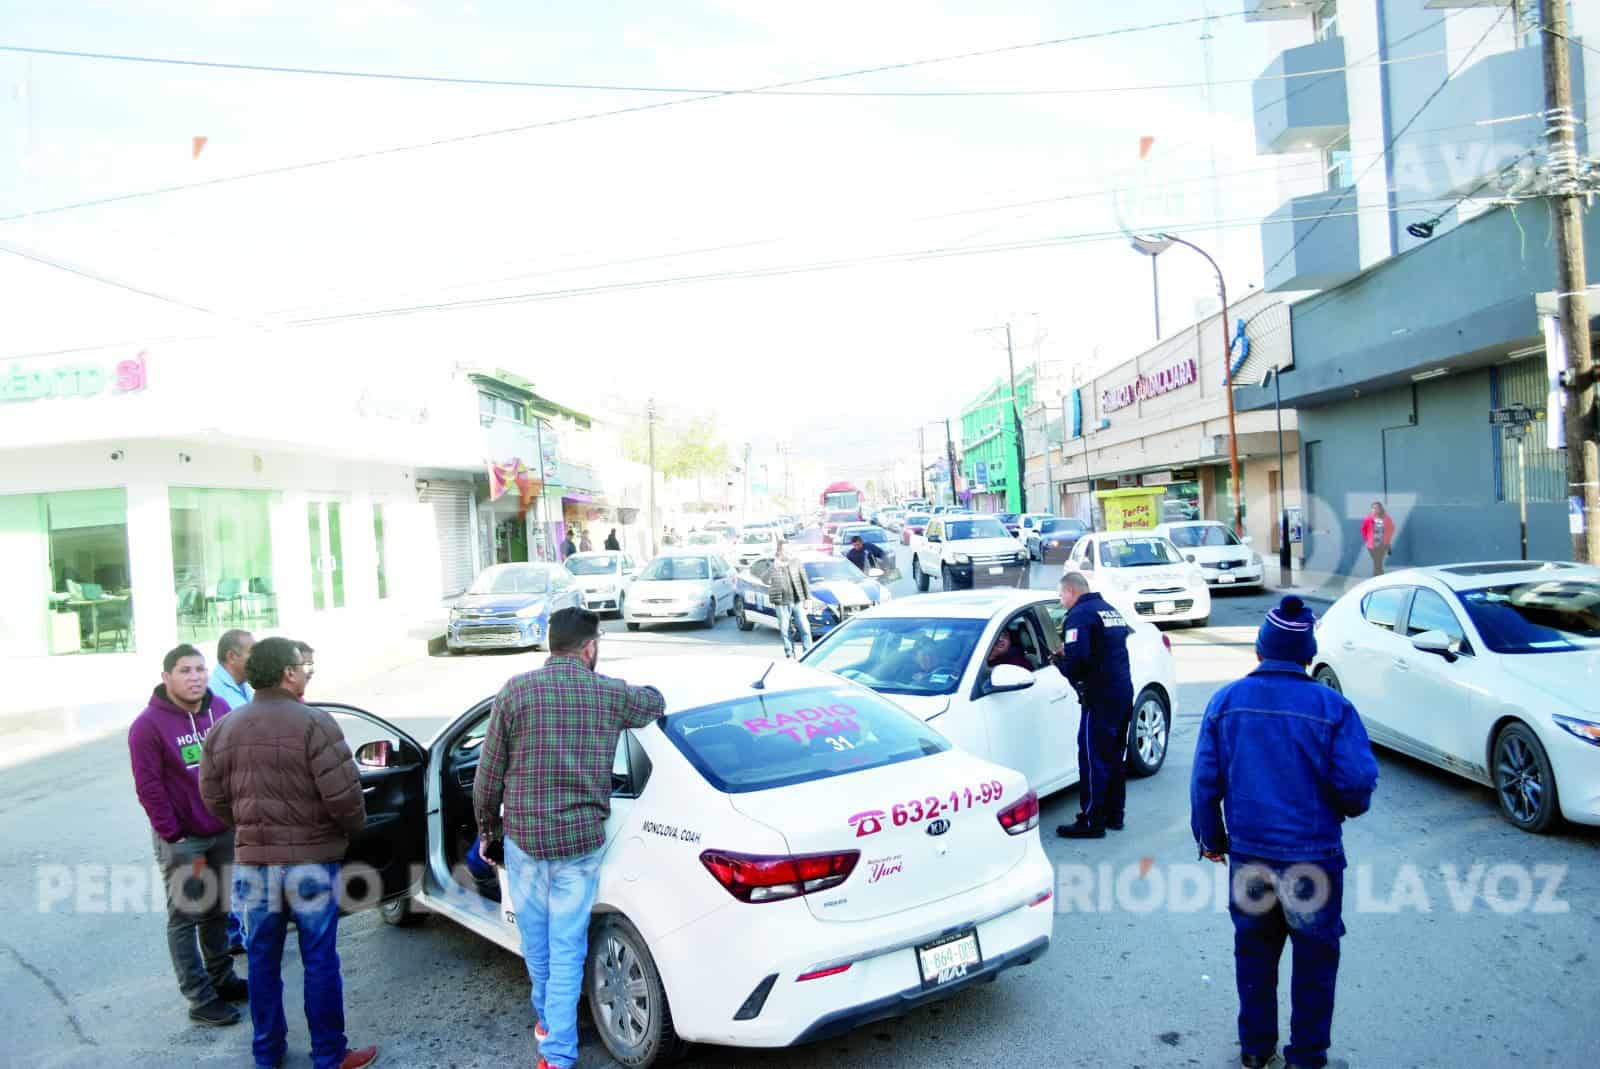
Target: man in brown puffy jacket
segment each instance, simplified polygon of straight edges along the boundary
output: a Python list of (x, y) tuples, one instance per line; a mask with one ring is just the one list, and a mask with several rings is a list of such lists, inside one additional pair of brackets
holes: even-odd
[(201, 799), (210, 813), (234, 828), (238, 907), (246, 916), (254, 1062), (259, 1067), (276, 1066), (285, 1058), (287, 1044), (280, 965), (290, 917), (295, 921), (304, 973), (306, 1011), (314, 1069), (364, 1069), (378, 1059), (377, 1047), (351, 1051), (346, 1040), (337, 935), (341, 860), (365, 821), (363, 795), (352, 753), (338, 725), (329, 714), (302, 701), (315, 664), (310, 646), (283, 638), (266, 638), (255, 644), (245, 668), (254, 699), (221, 720), (208, 736), (200, 771)]

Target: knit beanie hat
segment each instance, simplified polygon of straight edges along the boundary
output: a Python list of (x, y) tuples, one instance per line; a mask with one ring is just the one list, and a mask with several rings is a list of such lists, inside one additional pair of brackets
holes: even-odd
[(1286, 661), (1298, 664), (1309, 664), (1316, 656), (1317, 646), (1314, 630), (1315, 616), (1298, 596), (1289, 595), (1284, 597), (1278, 606), (1269, 612), (1259, 630), (1256, 645), (1257, 652), (1264, 659)]

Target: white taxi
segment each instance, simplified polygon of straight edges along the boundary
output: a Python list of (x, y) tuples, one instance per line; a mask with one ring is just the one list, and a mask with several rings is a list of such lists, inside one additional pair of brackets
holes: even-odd
[(1210, 621), (1211, 597), (1207, 581), (1199, 566), (1185, 558), (1169, 539), (1155, 531), (1126, 530), (1091, 533), (1077, 541), (1063, 566), (1063, 572), (1078, 571), (1088, 579), (1090, 586), (1122, 611), (1152, 622), (1183, 622), (1202, 627)]
[[(1081, 712), (1075, 692), (1050, 659), (1060, 648), (1060, 601), (1044, 592), (993, 589), (924, 595), (883, 604), (851, 619), (813, 647), (801, 660), (870, 688), (904, 706), (962, 748), (1025, 774), (1029, 785), (1040, 797), (1078, 783), (1077, 734)], [(1135, 701), (1129, 735), (1128, 770), (1134, 776), (1155, 775), (1166, 757), (1177, 693), (1175, 666), (1168, 640), (1153, 625), (1130, 619), (1129, 658)], [(1006, 654), (992, 659), (1004, 634)]]
[[(871, 691), (814, 668), (767, 658), (680, 656), (620, 661), (612, 670), (635, 684), (655, 684), (668, 699), (668, 715), (656, 725), (623, 733), (617, 750), (584, 989), (598, 1032), (614, 1060), (642, 1068), (674, 1057), (687, 1042), (775, 1048), (821, 1039), (912, 1009), (1042, 956), (1051, 944), (1053, 873), (1037, 835), (1038, 801), (1021, 774), (954, 747), (939, 732)], [(487, 700), (471, 708), (425, 746), (391, 725), (349, 707), (329, 707), (351, 738), (367, 801), (368, 823), (347, 860), (376, 864), (385, 920), (404, 927), (436, 913), (513, 952), (520, 950), (516, 922), (496, 880), (474, 880), (463, 860), (477, 833), (470, 794), (491, 707)]]

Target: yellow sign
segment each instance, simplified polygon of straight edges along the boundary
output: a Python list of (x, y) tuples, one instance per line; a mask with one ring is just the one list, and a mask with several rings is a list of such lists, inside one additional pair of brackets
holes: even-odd
[(1152, 487), (1097, 491), (1094, 496), (1101, 502), (1106, 529), (1110, 531), (1154, 529), (1160, 522), (1161, 509), (1160, 504), (1165, 494), (1165, 487)]

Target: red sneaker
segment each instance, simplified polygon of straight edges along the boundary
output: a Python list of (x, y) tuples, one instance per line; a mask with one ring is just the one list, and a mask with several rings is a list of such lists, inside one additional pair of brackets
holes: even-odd
[(376, 1063), (379, 1057), (379, 1050), (377, 1046), (370, 1046), (362, 1049), (348, 1051), (339, 1069), (366, 1069)]

